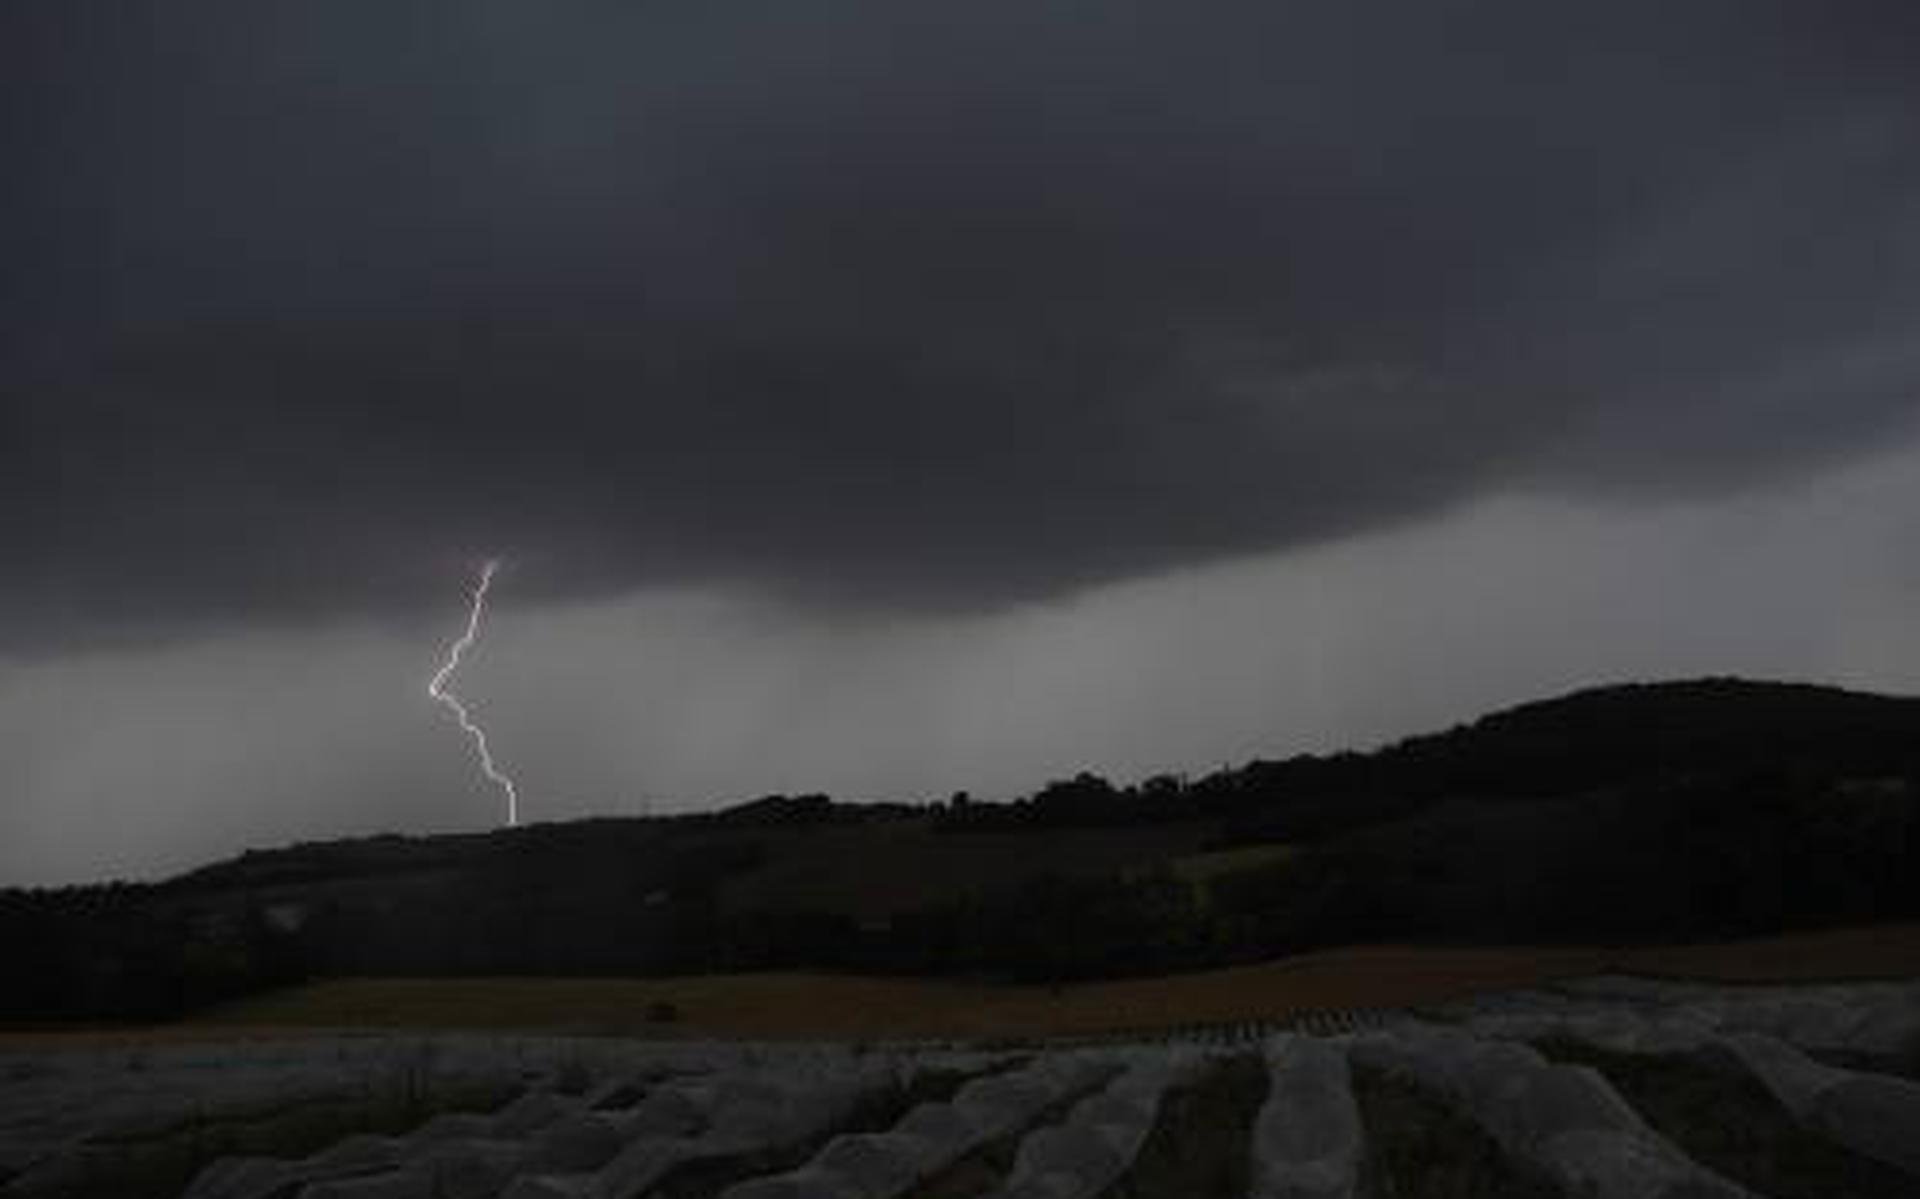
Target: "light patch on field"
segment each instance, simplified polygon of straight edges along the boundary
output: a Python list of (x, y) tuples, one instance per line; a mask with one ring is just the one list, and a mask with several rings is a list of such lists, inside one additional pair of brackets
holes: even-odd
[(1170, 864), (1170, 870), (1178, 878), (1197, 887), (1223, 876), (1286, 861), (1296, 856), (1298, 852), (1293, 846), (1282, 844), (1262, 844), (1192, 854), (1175, 858)]

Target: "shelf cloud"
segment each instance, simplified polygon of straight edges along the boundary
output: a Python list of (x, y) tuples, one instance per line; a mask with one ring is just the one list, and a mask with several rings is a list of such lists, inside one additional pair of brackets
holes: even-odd
[(1920, 401), (1920, 12), (1909, 3), (1617, 3), (1571, 11), (1512, 0), (1215, 3), (851, 0), (713, 5), (350, 2), (79, 5), (28, 0), (0, 14), (5, 194), (0, 199), (0, 655), (313, 621), (407, 619), (487, 554), (525, 568), (515, 586), (585, 601), (655, 584), (723, 584), (838, 611), (973, 612), (1228, 558), (1326, 544), (1518, 491), (1595, 502), (1715, 495), (1800, 476), (1906, 434)]

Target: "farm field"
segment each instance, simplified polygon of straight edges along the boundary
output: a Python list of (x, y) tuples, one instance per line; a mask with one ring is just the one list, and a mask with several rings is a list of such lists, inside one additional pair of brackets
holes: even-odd
[(1354, 1194), (1432, 1199), (1662, 1196), (1691, 1199), (1895, 1199), (1920, 1193), (1920, 981), (1732, 986), (1608, 974), (1493, 992), (1411, 1013), (1374, 1010), (1337, 1035), (1250, 1026), (1123, 1038), (1098, 1044), (934, 1045), (390, 1032), (148, 1046), (0, 1049), (0, 1199), (495, 1199), (659, 1197), (678, 1199), (1225, 1199)]
[[(1920, 924), (1903, 923), (1707, 945), (1642, 948), (1470, 948), (1356, 947), (1250, 966), (1180, 975), (1076, 984), (1056, 988), (800, 973), (776, 973), (653, 979), (347, 979), (322, 982), (245, 1000), (186, 1023), (157, 1029), (58, 1033), (0, 1032), (0, 1046), (214, 1038), (304, 1029), (507, 1029), (590, 1035), (677, 1037), (876, 1039), (917, 1038), (1007, 1039), (1114, 1035), (1235, 1023), (1282, 1023), (1309, 1013), (1404, 1008), (1447, 1002), (1482, 992), (1608, 972), (1732, 982), (1777, 982), (1920, 977)], [(673, 1006), (672, 1022), (648, 1018), (660, 1003)]]

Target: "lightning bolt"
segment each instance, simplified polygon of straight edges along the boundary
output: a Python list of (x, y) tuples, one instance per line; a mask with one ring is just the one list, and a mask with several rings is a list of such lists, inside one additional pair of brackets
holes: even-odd
[(469, 710), (461, 699), (447, 687), (448, 681), (459, 668), (464, 654), (476, 643), (490, 585), (501, 562), (490, 558), (482, 564), (478, 580), (471, 594), (468, 616), (464, 631), (448, 648), (444, 662), (428, 683), (427, 695), (448, 709), (474, 745), (482, 772), (486, 778), (501, 790), (507, 801), (507, 822), (510, 827), (518, 824), (518, 796), (514, 781), (495, 764), (484, 729), (474, 721)]

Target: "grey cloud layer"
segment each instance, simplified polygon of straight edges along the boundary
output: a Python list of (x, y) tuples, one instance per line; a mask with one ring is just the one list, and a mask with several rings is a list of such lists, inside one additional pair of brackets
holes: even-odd
[(14, 646), (409, 608), (466, 555), (502, 551), (530, 564), (525, 583), (581, 595), (663, 580), (731, 580), (835, 603), (976, 606), (1412, 519), (1490, 489), (1713, 490), (1847, 456), (1912, 418), (1920, 392), (1920, 18), (1910, 4), (1169, 3), (463, 4), (74, 5), (33, 0), (0, 16), (9, 82), (0, 383), (0, 600)]

